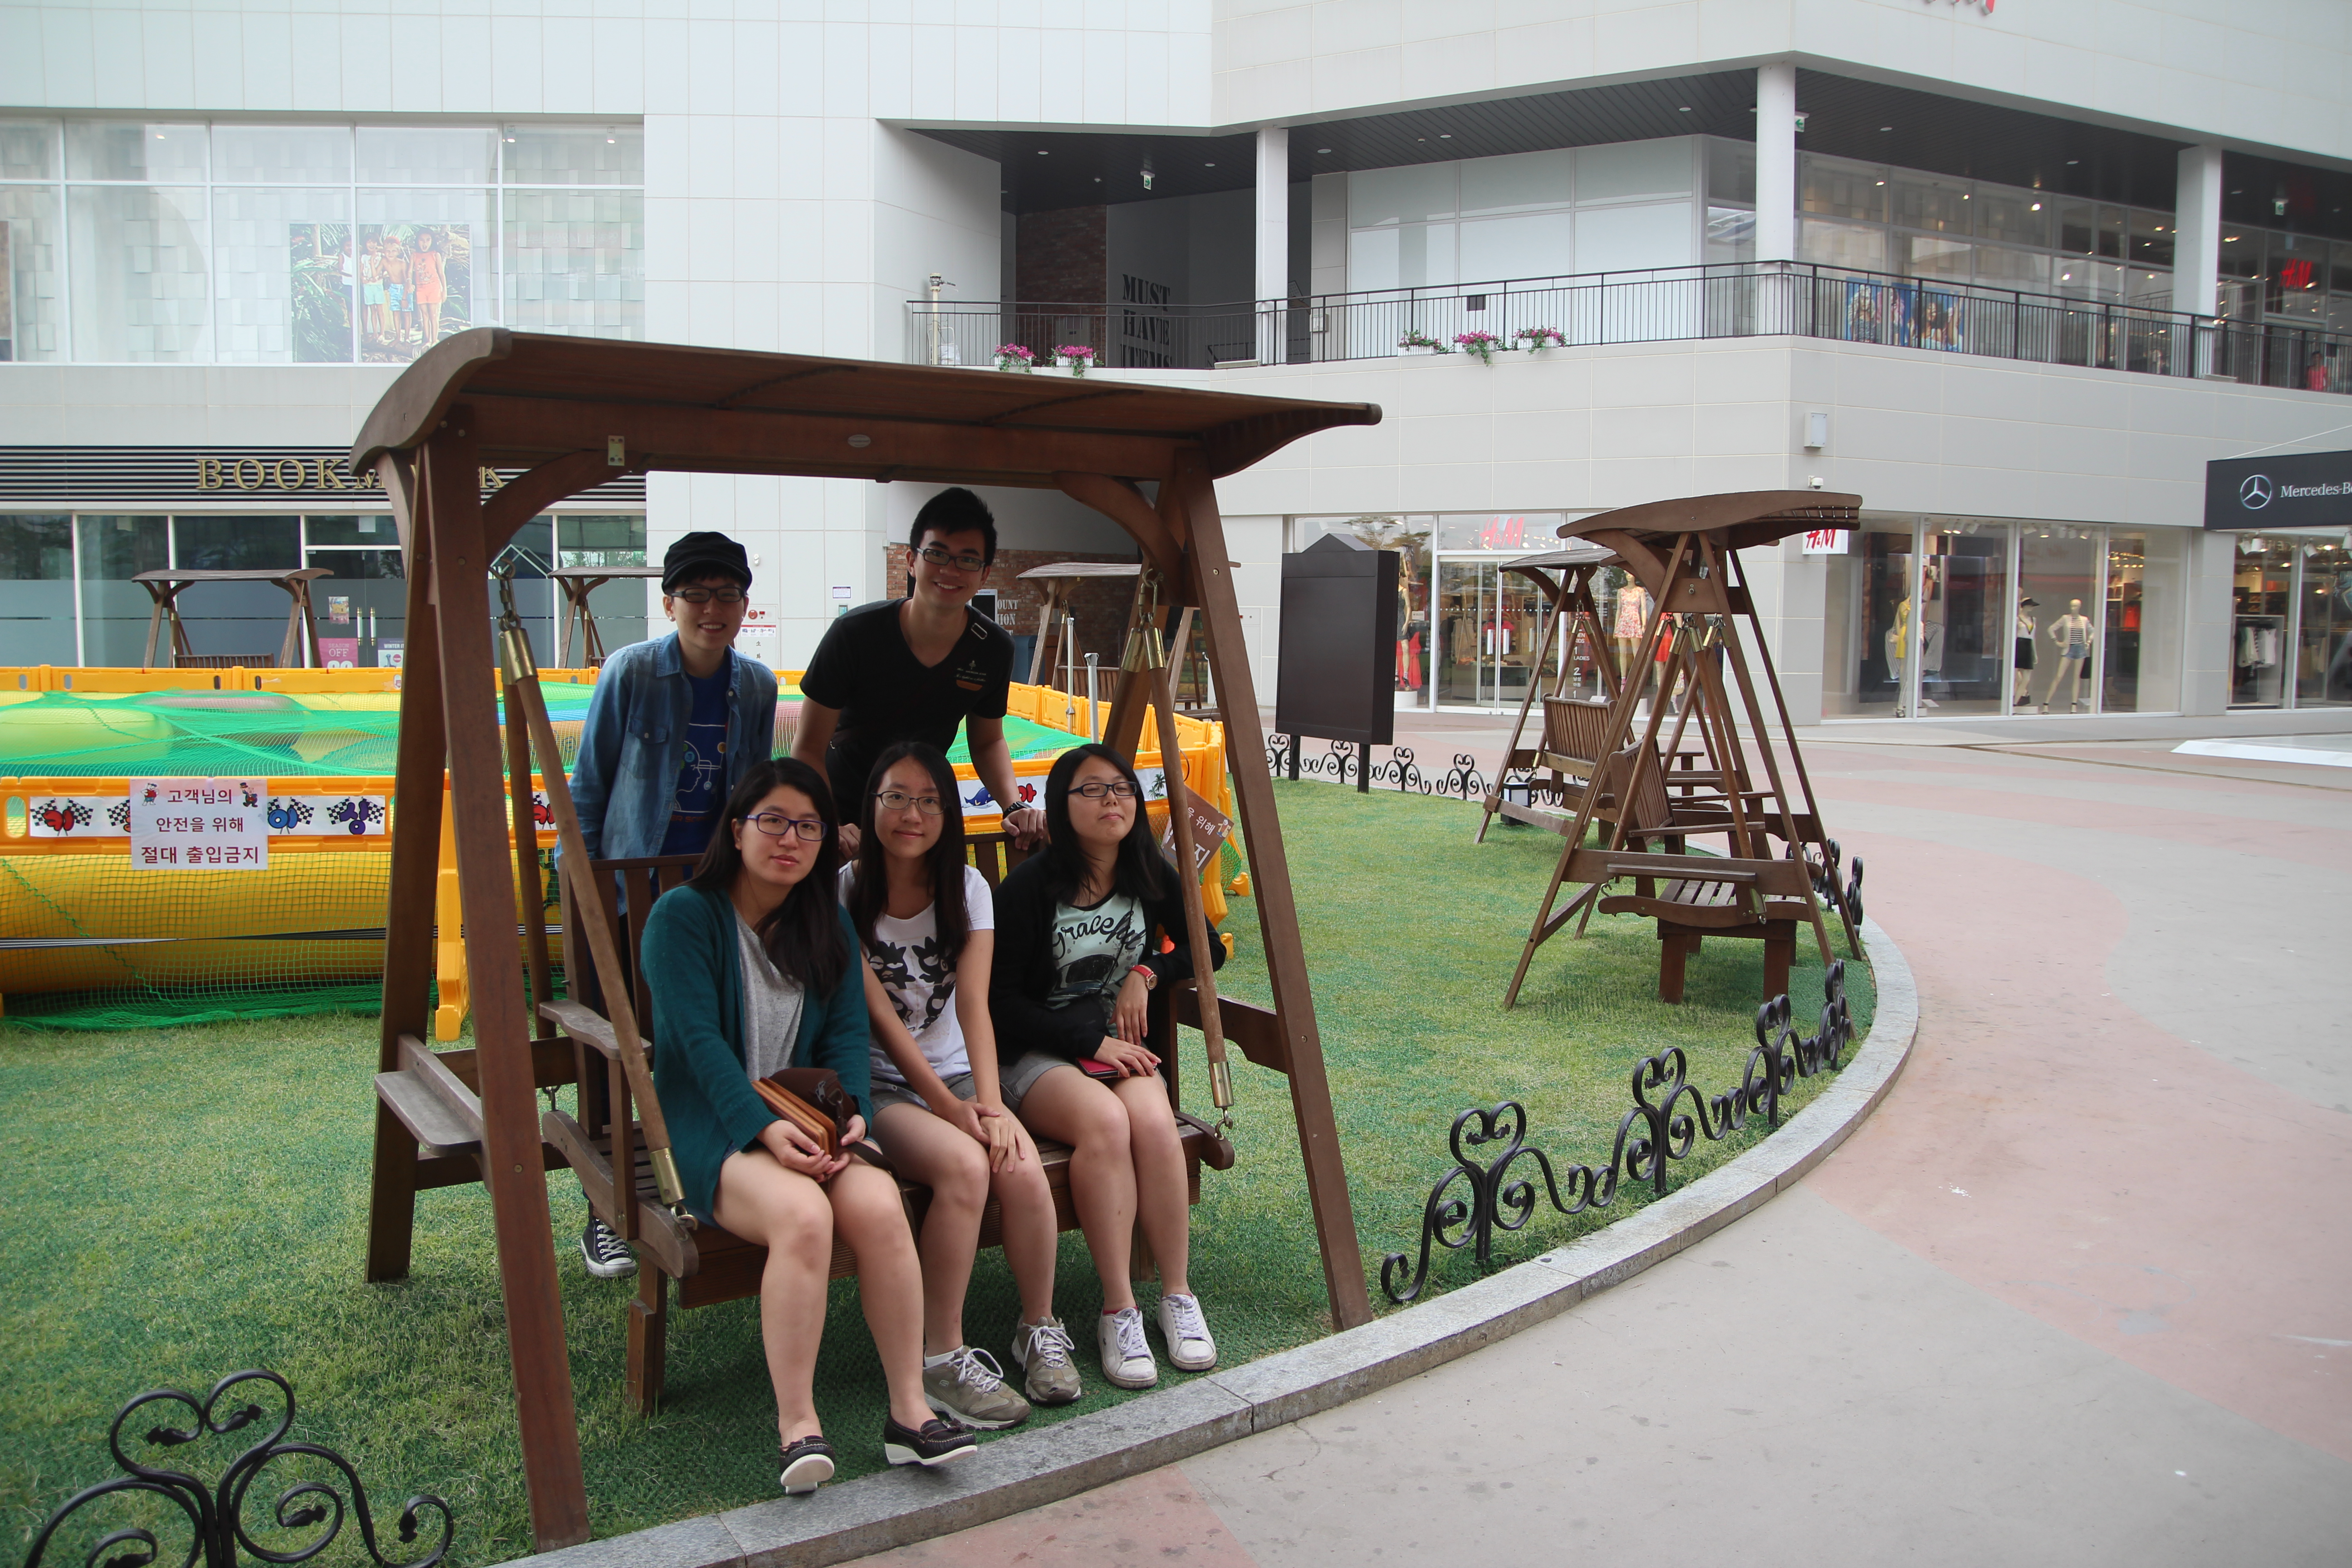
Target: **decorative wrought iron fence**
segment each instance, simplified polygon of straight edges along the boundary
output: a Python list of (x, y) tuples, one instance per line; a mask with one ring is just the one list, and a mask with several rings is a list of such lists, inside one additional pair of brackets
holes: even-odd
[(2352, 337), (2305, 328), (1805, 264), (1741, 264), (1355, 292), (1215, 305), (908, 301), (907, 354), (913, 362), (992, 367), (1008, 345), (1027, 350), (1029, 364), (1052, 365), (1064, 347), (1086, 347), (1096, 367), (1203, 369), (1237, 363), (1293, 363), (1477, 351), (1537, 353), (1557, 346), (1788, 335), (2166, 375), (2217, 377), (2274, 386), (2352, 394)]
[(1306, 755), (1298, 737), (1269, 731), (1265, 738), (1268, 772), (1295, 780), (1307, 778), (1354, 784), (1364, 793), (1375, 787), (1471, 801), (1483, 800), (1488, 785), (1473, 753), (1456, 752), (1448, 767), (1439, 770), (1433, 763), (1425, 770), (1418, 762), (1412, 747), (1391, 747), (1388, 761), (1372, 761), (1370, 746), (1337, 741), (1325, 742), (1327, 750), (1319, 755)]
[[(1480, 1267), (1491, 1265), (1494, 1231), (1517, 1232), (1533, 1218), (1543, 1198), (1564, 1216), (1611, 1206), (1622, 1184), (1649, 1184), (1658, 1197), (1668, 1192), (1670, 1162), (1687, 1158), (1701, 1137), (1715, 1142), (1744, 1130), (1751, 1115), (1779, 1126), (1782, 1101), (1799, 1079), (1838, 1069), (1853, 1034), (1842, 961), (1832, 962), (1823, 974), (1824, 1002), (1814, 1036), (1798, 1036), (1785, 993), (1758, 1008), (1755, 1039), (1738, 1087), (1712, 1098), (1688, 1080), (1685, 1054), (1678, 1047), (1640, 1060), (1630, 1074), (1633, 1105), (1622, 1117), (1607, 1161), (1602, 1166), (1571, 1165), (1559, 1176), (1543, 1151), (1525, 1144), (1528, 1113), (1518, 1102), (1464, 1110), (1454, 1119), (1447, 1139), (1454, 1165), (1435, 1183), (1425, 1203), (1417, 1258), (1404, 1252), (1387, 1254), (1379, 1275), (1384, 1296), (1401, 1305), (1417, 1298), (1428, 1278), (1433, 1245), (1456, 1250), (1470, 1246)], [(1543, 1184), (1539, 1194), (1531, 1175), (1510, 1181), (1510, 1167), (1523, 1156), (1532, 1159)], [(1481, 1165), (1468, 1150), (1500, 1144), (1498, 1156)], [(1452, 1194), (1458, 1183), (1467, 1195)]]

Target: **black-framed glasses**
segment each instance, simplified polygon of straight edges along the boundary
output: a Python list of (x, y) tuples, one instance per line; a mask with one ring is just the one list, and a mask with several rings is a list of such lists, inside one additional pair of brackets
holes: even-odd
[(711, 587), (691, 586), (676, 589), (669, 597), (697, 605), (715, 602), (723, 605), (730, 605), (744, 602), (748, 596), (744, 590), (732, 586)]
[(1135, 799), (1138, 790), (1124, 780), (1108, 781), (1097, 780), (1074, 786), (1069, 793), (1091, 801), (1100, 801), (1107, 798), (1123, 800)]
[(820, 842), (832, 832), (832, 826), (820, 818), (798, 819), (789, 817), (778, 812), (763, 812), (746, 819), (761, 832), (771, 837), (780, 838), (793, 833), (804, 841)]
[(935, 566), (950, 566), (968, 573), (977, 573), (985, 569), (987, 563), (983, 556), (976, 552), (952, 553), (940, 546), (932, 544), (922, 547), (917, 553), (926, 562)]
[(877, 793), (873, 797), (883, 811), (902, 812), (911, 805), (926, 818), (940, 817), (943, 812), (943, 801), (937, 795), (913, 795), (897, 789), (886, 789)]

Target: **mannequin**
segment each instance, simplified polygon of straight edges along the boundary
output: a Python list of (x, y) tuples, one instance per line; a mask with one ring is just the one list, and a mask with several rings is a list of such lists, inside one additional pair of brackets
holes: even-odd
[(2090, 660), (2093, 623), (2083, 612), (2083, 600), (2070, 599), (2068, 613), (2054, 619), (2049, 631), (2059, 656), (2053, 666), (2053, 673), (2042, 695), (2039, 710), (2045, 714), (2063, 686), (2066, 691), (2070, 712), (2079, 711), (2079, 683)]
[(1615, 605), (1615, 616), (1612, 630), (1622, 678), (1638, 689), (1646, 687), (1649, 670), (1635, 668), (1635, 649), (1646, 626), (1650, 605), (1645, 590), (1629, 578), (1618, 589)]
[(2014, 684), (2014, 707), (2022, 710), (2032, 704), (2031, 674), (2035, 667), (2035, 640), (2038, 631), (2038, 623), (2034, 612), (2038, 607), (2038, 601), (2029, 596), (2020, 599), (2017, 613), (2013, 653)]
[(1927, 563), (1923, 574), (1924, 596), (1919, 617), (1916, 655), (1920, 682), (1918, 707), (1922, 713), (1941, 706), (1928, 692), (1930, 683), (1941, 683), (1945, 630), (1945, 605), (1940, 558)]
[(1893, 717), (1901, 718), (1906, 715), (1905, 690), (1909, 641), (1910, 599), (1906, 595), (1896, 605), (1893, 623), (1885, 637), (1885, 655), (1895, 689), (1895, 704)]

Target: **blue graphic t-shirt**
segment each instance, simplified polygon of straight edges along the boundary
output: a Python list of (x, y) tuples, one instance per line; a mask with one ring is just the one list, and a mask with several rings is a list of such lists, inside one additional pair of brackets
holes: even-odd
[(722, 800), (726, 772), (724, 751), (728, 724), (728, 700), (732, 661), (733, 655), (708, 678), (688, 678), (693, 700), (685, 737), (684, 755), (675, 792), (672, 814), (660, 851), (664, 855), (700, 854), (709, 841)]

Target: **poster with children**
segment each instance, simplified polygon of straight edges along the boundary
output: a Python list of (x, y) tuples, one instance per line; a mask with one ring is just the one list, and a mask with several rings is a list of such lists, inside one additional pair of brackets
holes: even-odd
[(442, 339), (468, 329), (471, 323), (470, 230), (466, 224), (396, 223), (361, 225), (358, 258), (361, 301), (361, 360), (369, 363), (407, 363)]

